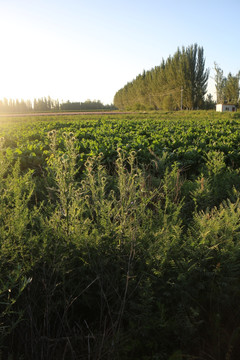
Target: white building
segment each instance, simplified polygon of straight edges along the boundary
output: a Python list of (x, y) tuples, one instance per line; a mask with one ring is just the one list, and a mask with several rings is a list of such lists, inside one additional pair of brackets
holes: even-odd
[(223, 112), (229, 111), (232, 112), (236, 111), (236, 106), (231, 104), (217, 104), (216, 107), (216, 111)]

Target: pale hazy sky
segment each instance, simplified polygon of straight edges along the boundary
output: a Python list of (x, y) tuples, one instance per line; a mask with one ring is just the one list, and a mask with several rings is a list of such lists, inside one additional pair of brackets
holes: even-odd
[[(178, 47), (187, 46), (196, 43), (204, 48), (206, 64), (211, 70), (210, 76), (214, 77), (213, 65), (215, 60), (227, 75), (229, 71), (235, 74), (240, 70), (240, 48), (239, 44), (240, 32), (239, 20), (240, 8), (240, 0), (217, 1), (213, 0), (174, 0), (170, 1), (154, 0), (100, 0), (0, 0), (0, 97), (31, 99), (50, 95), (53, 99), (77, 101), (99, 100), (105, 103), (112, 103), (114, 95), (118, 90), (144, 70), (148, 70), (160, 64), (162, 59), (174, 54)], [(214, 81), (210, 79), (209, 89), (214, 96)]]

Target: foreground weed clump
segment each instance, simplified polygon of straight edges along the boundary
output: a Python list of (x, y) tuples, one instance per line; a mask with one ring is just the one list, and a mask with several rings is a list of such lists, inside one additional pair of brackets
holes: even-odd
[(84, 160), (79, 151), (79, 140), (74, 132), (64, 132), (59, 143), (59, 133), (52, 129), (48, 133), (48, 147), (45, 164), (41, 169), (29, 170), (22, 166), (20, 159), (11, 152), (6, 151), (5, 139), (1, 141), (0, 158), (0, 267), (1, 274), (0, 301), (0, 357), (24, 359), (145, 359), (237, 359), (240, 350), (239, 345), (240, 255), (240, 196), (237, 186), (239, 179), (238, 171), (228, 165), (222, 151), (209, 152), (199, 172), (191, 177), (180, 162), (168, 163), (166, 154), (158, 155), (152, 149), (153, 159), (150, 165), (141, 163), (138, 152), (116, 149), (114, 164), (109, 164), (104, 154), (99, 153)]

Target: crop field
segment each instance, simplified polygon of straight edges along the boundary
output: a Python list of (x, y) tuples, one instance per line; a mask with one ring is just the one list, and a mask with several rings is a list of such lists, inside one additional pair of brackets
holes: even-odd
[(0, 117), (0, 359), (44, 360), (83, 359), (180, 360), (187, 359), (232, 360), (238, 358), (240, 351), (240, 140), (240, 113), (223, 114), (210, 111), (180, 111), (119, 114), (99, 114), (20, 117)]
[(237, 113), (233, 114), (218, 114), (214, 112), (203, 112), (163, 113), (159, 115), (152, 114), (124, 115), (101, 115), (57, 116), (18, 118), (0, 118), (0, 136), (4, 137), (4, 146), (8, 154), (20, 159), (22, 167), (38, 169), (49, 156), (49, 140), (48, 133), (52, 130), (56, 130), (58, 153), (64, 152), (63, 138), (62, 134), (71, 131), (76, 139), (76, 149), (82, 162), (90, 156), (103, 154), (104, 163), (113, 163), (116, 159), (117, 147), (127, 152), (134, 151), (141, 164), (149, 164), (154, 157), (152, 153), (160, 157), (164, 154), (167, 158), (167, 162), (171, 164), (175, 161), (182, 165), (189, 165), (192, 171), (195, 166), (202, 165), (207, 154), (217, 151), (223, 153), (226, 163), (234, 167), (239, 161), (239, 124), (240, 117)]

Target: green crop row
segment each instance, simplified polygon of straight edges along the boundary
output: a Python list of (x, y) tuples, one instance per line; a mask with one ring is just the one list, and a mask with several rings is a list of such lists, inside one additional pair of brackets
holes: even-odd
[(4, 147), (8, 154), (20, 159), (22, 169), (32, 168), (37, 171), (44, 166), (49, 155), (49, 140), (47, 135), (50, 130), (57, 130), (58, 150), (64, 152), (62, 137), (63, 132), (73, 132), (77, 140), (77, 146), (79, 154), (79, 161), (83, 162), (90, 156), (95, 156), (102, 153), (104, 157), (103, 161), (110, 166), (116, 159), (118, 147), (128, 152), (135, 151), (140, 163), (145, 165), (151, 163), (154, 158), (165, 156), (168, 164), (178, 162), (179, 166), (187, 167), (190, 173), (194, 173), (205, 163), (206, 153), (218, 151), (223, 153), (226, 164), (234, 168), (240, 166), (239, 145), (240, 135), (238, 114), (220, 114), (204, 112), (182, 113), (176, 113), (125, 115), (112, 115), (108, 116), (96, 115), (90, 117), (82, 116), (76, 116), (50, 117), (46, 122), (42, 117), (22, 118), (11, 119), (0, 122), (0, 135), (4, 137)]

